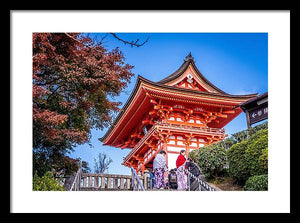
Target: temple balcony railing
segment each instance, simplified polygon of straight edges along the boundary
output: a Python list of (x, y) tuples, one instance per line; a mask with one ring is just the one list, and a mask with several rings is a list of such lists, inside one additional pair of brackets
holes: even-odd
[(170, 130), (174, 132), (179, 132), (186, 133), (186, 132), (190, 133), (208, 135), (215, 135), (220, 136), (224, 138), (226, 136), (225, 131), (223, 128), (213, 128), (206, 126), (201, 126), (201, 127), (186, 125), (169, 123), (165, 122), (157, 121), (155, 123), (140, 140), (134, 147), (130, 152), (124, 159), (124, 162), (136, 152), (153, 134), (153, 133), (159, 129), (164, 130)]
[(201, 133), (215, 134), (219, 134), (221, 135), (225, 134), (225, 130), (222, 128), (213, 128), (206, 126), (202, 127), (204, 126), (199, 127), (197, 126), (193, 126), (181, 124), (176, 124), (164, 122), (159, 122), (154, 125), (155, 126), (160, 127), (162, 128), (167, 127), (174, 130), (178, 129), (183, 130), (188, 130)]

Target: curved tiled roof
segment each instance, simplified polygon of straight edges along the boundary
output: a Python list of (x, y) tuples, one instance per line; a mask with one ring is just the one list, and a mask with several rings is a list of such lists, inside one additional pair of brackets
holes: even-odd
[[(175, 90), (179, 92), (186, 93), (192, 93), (201, 96), (201, 95), (216, 96), (228, 98), (237, 98), (250, 99), (258, 95), (257, 93), (253, 94), (243, 95), (233, 95), (226, 93), (215, 86), (204, 77), (200, 72), (195, 65), (194, 61), (190, 53), (185, 59), (183, 64), (179, 68), (179, 69), (167, 77), (157, 82), (151, 81), (139, 75), (138, 75), (136, 83), (134, 88), (131, 94), (118, 115), (117, 116), (110, 127), (104, 135), (104, 136), (98, 139), (103, 142), (118, 123), (129, 106), (134, 97), (142, 82), (150, 84), (150, 85), (160, 87), (166, 89)], [(195, 70), (197, 74), (203, 80), (210, 86), (218, 92), (218, 93), (202, 91), (192, 89), (184, 88), (178, 88), (180, 87), (165, 85), (169, 82), (173, 80), (182, 75), (184, 71), (188, 68), (189, 64), (191, 64)]]
[(165, 84), (181, 76), (188, 67), (191, 64), (193, 68), (196, 72), (199, 77), (203, 80), (204, 80), (206, 84), (207, 84), (214, 89), (219, 92), (223, 94), (227, 94), (227, 93), (218, 88), (209, 81), (204, 76), (198, 69), (195, 64), (195, 62), (191, 54), (192, 53), (189, 53), (184, 60), (184, 62), (175, 72), (163, 79), (155, 83), (161, 84)]
[(234, 95), (217, 93), (207, 92), (190, 89), (180, 88), (174, 86), (170, 86), (162, 84), (157, 82), (153, 82), (147, 79), (140, 76), (138, 76), (136, 84), (130, 96), (119, 113), (111, 126), (104, 136), (98, 139), (101, 141), (105, 140), (106, 138), (113, 129), (125, 112), (133, 99), (139, 87), (142, 82), (150, 84), (154, 86), (162, 87), (166, 89), (175, 90), (184, 93), (184, 92), (188, 93), (192, 93), (200, 96), (200, 95), (221, 96), (228, 98), (246, 98), (244, 99), (251, 98), (257, 96), (257, 93), (253, 94), (245, 95)]

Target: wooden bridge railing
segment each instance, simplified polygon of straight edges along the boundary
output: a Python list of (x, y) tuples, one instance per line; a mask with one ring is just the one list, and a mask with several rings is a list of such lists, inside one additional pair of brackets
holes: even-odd
[[(133, 190), (132, 181), (132, 176), (128, 175), (105, 174), (96, 173), (82, 173), (81, 176), (80, 190)], [(149, 179), (147, 175), (142, 176), (138, 176), (141, 182), (146, 190), (149, 188)]]

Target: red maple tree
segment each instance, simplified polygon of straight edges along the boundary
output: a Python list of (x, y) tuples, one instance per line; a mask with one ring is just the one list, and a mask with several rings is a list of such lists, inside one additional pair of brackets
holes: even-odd
[(72, 150), (73, 146), (88, 142), (90, 138), (90, 132), (92, 128), (102, 128), (107, 127), (112, 120), (112, 114), (119, 109), (120, 102), (114, 102), (109, 99), (120, 94), (130, 81), (133, 74), (130, 70), (134, 67), (125, 63), (125, 58), (121, 51), (117, 48), (109, 52), (98, 42), (94, 41), (87, 35), (76, 33), (33, 33), (33, 100), (33, 146), (35, 158), (39, 158), (43, 151), (43, 158), (47, 154), (48, 159), (54, 162), (57, 157), (64, 157), (66, 152)]

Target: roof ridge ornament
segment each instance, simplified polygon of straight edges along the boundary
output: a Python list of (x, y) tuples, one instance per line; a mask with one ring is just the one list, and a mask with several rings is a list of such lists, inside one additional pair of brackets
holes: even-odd
[(185, 57), (184, 61), (193, 60), (194, 62), (194, 59), (191, 54), (191, 52)]

